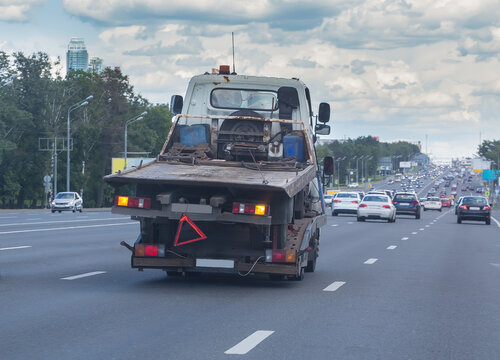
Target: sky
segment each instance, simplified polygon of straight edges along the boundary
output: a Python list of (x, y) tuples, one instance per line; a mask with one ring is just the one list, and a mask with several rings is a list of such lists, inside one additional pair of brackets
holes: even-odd
[(310, 88), (315, 109), (322, 101), (330, 103), (332, 109), (330, 138), (355, 138), (359, 136), (378, 136), (381, 141), (421, 141), (422, 150), (438, 160), (468, 156), (475, 154), (480, 140), (500, 139), (500, 5), (498, 0), (252, 0), (77, 0), (0, 0), (0, 51), (29, 53), (43, 51), (53, 59), (60, 57), (65, 65), (67, 47), (71, 37), (84, 37), (90, 57), (102, 57), (105, 66), (119, 66), (137, 92), (153, 103), (168, 103), (172, 94), (184, 94), (190, 78), (224, 64), (232, 64), (231, 32), (235, 37), (235, 66), (238, 74), (301, 78)]

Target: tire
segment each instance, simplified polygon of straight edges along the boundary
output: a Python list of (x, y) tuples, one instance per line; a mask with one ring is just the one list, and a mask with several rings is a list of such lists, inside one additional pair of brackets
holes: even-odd
[(420, 212), (418, 212), (415, 216), (416, 219), (420, 219), (421, 217)]
[(439, 209), (439, 212), (442, 212), (442, 209)]
[(359, 222), (363, 222), (366, 220), (362, 217), (357, 217), (357, 221)]
[(334, 211), (332, 211), (332, 216), (339, 216), (337, 215), (339, 214)]
[(316, 266), (317, 258), (319, 255), (319, 232), (318, 234), (314, 240), (314, 246), (312, 250), (312, 259), (308, 261), (307, 265), (305, 269), (305, 272), (314, 272)]
[(77, 211), (74, 209), (71, 211), (74, 213)]
[(51, 213), (55, 213), (55, 210), (51, 210)]
[(490, 219), (486, 219), (485, 223), (486, 225), (490, 225), (491, 224), (491, 220)]
[(61, 213), (63, 211), (59, 210), (58, 212)]
[(79, 212), (82, 213), (83, 209), (84, 208), (80, 208)]
[(457, 224), (461, 224), (462, 222), (462, 221), (458, 216), (457, 218)]
[(424, 207), (424, 211), (427, 211), (426, 207), (425, 209)]

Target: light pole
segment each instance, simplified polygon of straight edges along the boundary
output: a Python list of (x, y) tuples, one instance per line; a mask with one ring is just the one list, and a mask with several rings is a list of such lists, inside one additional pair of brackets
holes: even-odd
[(68, 193), (70, 190), (70, 115), (71, 111), (78, 109), (80, 107), (88, 105), (88, 101), (92, 99), (94, 97), (91, 95), (79, 102), (74, 104), (68, 109), (67, 118), (67, 182), (66, 186)]
[(337, 163), (337, 177), (338, 185), (338, 189), (340, 189), (340, 162), (346, 159), (345, 155), (344, 157), (335, 160)]
[(125, 126), (124, 145), (124, 169), (128, 168), (127, 167), (127, 135), (128, 125), (138, 121), (142, 120), (143, 118), (147, 113), (145, 110), (144, 112), (126, 121)]
[(367, 165), (368, 161), (373, 159), (373, 156), (367, 156), (365, 159), (365, 170), (364, 172), (365, 180), (368, 181), (368, 175), (369, 177), (368, 171), (368, 167)]

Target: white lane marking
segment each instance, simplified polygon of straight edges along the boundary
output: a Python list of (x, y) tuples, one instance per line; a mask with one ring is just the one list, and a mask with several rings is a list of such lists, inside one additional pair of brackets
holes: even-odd
[(323, 291), (327, 291), (331, 292), (335, 291), (345, 284), (346, 282), (339, 281), (335, 281), (324, 289), (323, 290)]
[(16, 216), (11, 216), (3, 217), (5, 216), (0, 216), (0, 220), (7, 219), (14, 219), (19, 217)]
[(349, 222), (346, 224), (353, 224), (353, 222)]
[(63, 280), (74, 280), (83, 278), (97, 275), (106, 273), (106, 271), (94, 271), (96, 272), (91, 272), (78, 275), (62, 278), (60, 279)]
[(224, 352), (226, 354), (231, 354), (244, 355), (246, 354), (264, 340), (268, 337), (274, 333), (274, 331), (258, 330), (231, 348)]
[(363, 263), (366, 264), (374, 264), (378, 259), (375, 258), (371, 258), (367, 260)]
[(430, 225), (425, 225), (426, 228), (430, 227)]
[(401, 240), (407, 240), (410, 238), (406, 237), (402, 237), (404, 238), (401, 238)]
[(423, 228), (418, 229), (421, 231), (422, 231), (426, 230)]
[(418, 233), (416, 232), (412, 232), (413, 235), (416, 235)]
[(94, 219), (82, 220), (62, 220), (56, 221), (34, 222), (16, 223), (4, 224), (0, 224), (0, 227), (12, 226), (23, 225), (30, 225), (49, 224), (65, 223), (72, 222), (80, 222), (99, 221), (103, 221), (110, 220), (108, 221), (117, 220), (125, 220), (129, 218), (127, 217), (111, 217), (109, 218)]
[(337, 224), (334, 224), (330, 226), (335, 227), (340, 226)]
[(489, 264), (495, 267), (499, 267), (500, 269), (500, 264), (495, 263), (491, 263)]
[(18, 246), (14, 247), (10, 247), (4, 248), (0, 248), (0, 251), (10, 250), (21, 249), (27, 248), (31, 248), (33, 246)]
[(387, 250), (393, 250), (397, 248), (397, 246), (393, 245), (389, 246), (388, 245)]
[(453, 211), (455, 211), (451, 209), (449, 210), (443, 214), (437, 217), (436, 220), (440, 219), (442, 217), (452, 212)]
[(491, 219), (493, 219), (497, 225), (499, 228), (500, 226), (500, 222), (494, 218), (492, 216)]
[(71, 227), (51, 228), (40, 229), (20, 230), (12, 231), (0, 232), (0, 235), (7, 234), (23, 233), (34, 232), (50, 231), (65, 230), (77, 229), (88, 228), (95, 228), (100, 227), (117, 226), (134, 224), (138, 224), (138, 222), (134, 221), (132, 222), (128, 222), (113, 224), (103, 224), (95, 225), (75, 226)]

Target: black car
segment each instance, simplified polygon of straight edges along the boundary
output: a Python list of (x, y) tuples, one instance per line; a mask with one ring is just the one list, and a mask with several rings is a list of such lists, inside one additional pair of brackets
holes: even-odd
[(467, 220), (484, 221), (489, 226), (491, 221), (490, 212), (490, 207), (488, 201), (485, 197), (477, 196), (466, 196), (461, 200), (460, 205), (457, 209), (457, 223), (461, 224), (463, 220)]
[(393, 203), (396, 208), (396, 214), (414, 215), (416, 219), (420, 219), (420, 205), (418, 200), (416, 194), (412, 193), (396, 193), (393, 199)]

